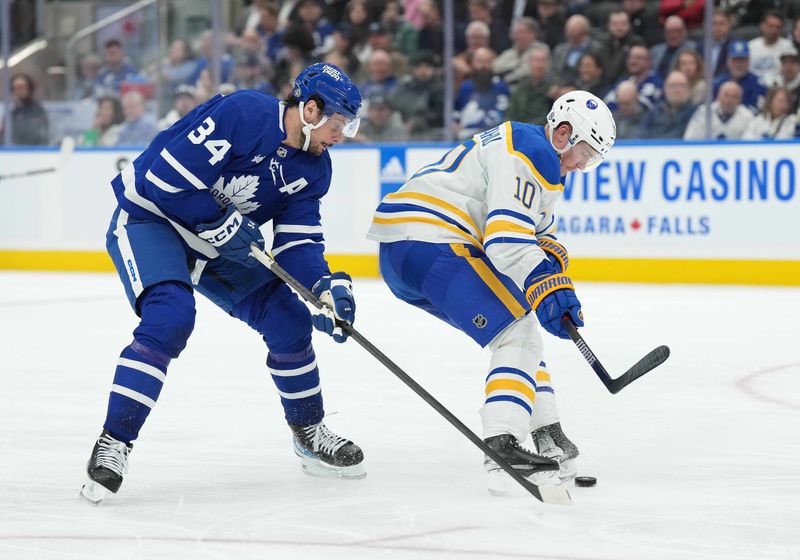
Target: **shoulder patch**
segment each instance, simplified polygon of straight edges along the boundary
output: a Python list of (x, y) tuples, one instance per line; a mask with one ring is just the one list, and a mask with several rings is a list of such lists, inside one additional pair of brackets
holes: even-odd
[(506, 146), (509, 154), (519, 157), (530, 169), (539, 182), (547, 189), (563, 191), (560, 174), (560, 163), (557, 155), (544, 134), (544, 127), (514, 122), (505, 122), (506, 132)]

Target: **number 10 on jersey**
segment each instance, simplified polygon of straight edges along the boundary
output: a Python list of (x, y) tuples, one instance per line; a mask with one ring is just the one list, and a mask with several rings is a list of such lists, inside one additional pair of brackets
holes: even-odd
[(514, 197), (521, 202), (524, 207), (530, 209), (532, 206), (536, 188), (534, 184), (528, 181), (524, 181), (518, 176), (516, 179), (516, 192)]
[(223, 159), (228, 150), (231, 148), (231, 144), (225, 139), (213, 140), (205, 140), (215, 129), (215, 123), (211, 117), (207, 117), (197, 129), (191, 131), (187, 136), (190, 141), (194, 144), (203, 144), (205, 148), (211, 152), (212, 156), (209, 160), (210, 165), (214, 165)]

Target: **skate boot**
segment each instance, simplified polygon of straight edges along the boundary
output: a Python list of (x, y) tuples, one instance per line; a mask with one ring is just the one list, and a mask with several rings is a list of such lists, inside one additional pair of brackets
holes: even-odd
[[(521, 446), (515, 437), (509, 434), (504, 434), (487, 438), (483, 441), (513, 468), (525, 477), (538, 486), (551, 486), (561, 484), (558, 475), (559, 464), (554, 460), (535, 454)], [(484, 463), (484, 467), (488, 475), (488, 489), (491, 494), (497, 496), (507, 494), (512, 483), (512, 478), (493, 460), (486, 455)]]
[(563, 483), (574, 479), (577, 473), (576, 459), (579, 454), (578, 448), (571, 442), (563, 432), (559, 422), (539, 428), (531, 433), (533, 441), (538, 453), (543, 456), (557, 460), (560, 466), (559, 476)]
[(123, 480), (123, 476), (128, 470), (128, 456), (133, 446), (113, 438), (108, 431), (103, 430), (94, 447), (87, 465), (88, 481), (82, 486), (80, 494), (86, 500), (96, 505), (102, 501), (108, 491), (116, 493), (119, 489)]
[(308, 426), (289, 424), (294, 436), (293, 441), (294, 451), (301, 461), (303, 471), (308, 475), (332, 478), (357, 479), (365, 478), (366, 474), (363, 464), (364, 457), (361, 448), (350, 440), (336, 435), (321, 422)]

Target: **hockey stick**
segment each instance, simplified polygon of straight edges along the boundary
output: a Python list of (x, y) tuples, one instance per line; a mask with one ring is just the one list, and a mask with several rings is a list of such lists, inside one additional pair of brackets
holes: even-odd
[[(572, 504), (568, 491), (564, 488), (553, 486), (538, 487), (515, 470), (502, 458), (443, 405), (361, 334), (350, 324), (337, 320), (337, 325), (396, 376), (496, 463), (531, 494), (542, 502), (564, 505)], [(259, 249), (256, 245), (251, 245), (251, 255), (271, 271), (305, 300), (319, 310), (326, 306), (309, 290), (276, 263), (270, 255)]]
[(42, 174), (58, 172), (63, 167), (67, 160), (74, 150), (75, 146), (75, 140), (69, 136), (65, 136), (60, 145), (58, 161), (55, 166), (51, 167), (0, 175), (0, 181), (20, 178)]
[(562, 324), (579, 350), (608, 390), (614, 395), (631, 383), (666, 361), (670, 354), (670, 349), (665, 345), (660, 346), (651, 351), (636, 363), (632, 367), (619, 377), (615, 379), (611, 377), (599, 360), (586, 343), (576, 327), (567, 314), (562, 317)]

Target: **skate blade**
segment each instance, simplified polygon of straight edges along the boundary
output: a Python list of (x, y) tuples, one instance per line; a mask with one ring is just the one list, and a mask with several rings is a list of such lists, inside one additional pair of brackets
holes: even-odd
[[(542, 498), (542, 503), (561, 505), (572, 505), (571, 497), (567, 489), (562, 485), (557, 471), (544, 471), (546, 472), (534, 473), (526, 478), (536, 485)], [(515, 482), (509, 474), (499, 468), (495, 468), (487, 470), (488, 491), (493, 496), (504, 496), (508, 494), (515, 485)]]
[(566, 483), (570, 482), (574, 479), (577, 474), (577, 467), (575, 459), (568, 459), (560, 464), (559, 477), (562, 483)]
[(83, 500), (95, 506), (100, 504), (108, 492), (106, 488), (90, 479), (82, 486), (79, 497)]
[(362, 479), (366, 477), (367, 473), (362, 463), (355, 465), (344, 467), (337, 467), (326, 464), (320, 460), (304, 457), (300, 457), (301, 464), (303, 472), (308, 475), (323, 478), (328, 478), (354, 480)]
[(513, 480), (506, 472), (499, 468), (495, 468), (487, 471), (487, 489), (491, 496), (503, 496), (508, 494)]

